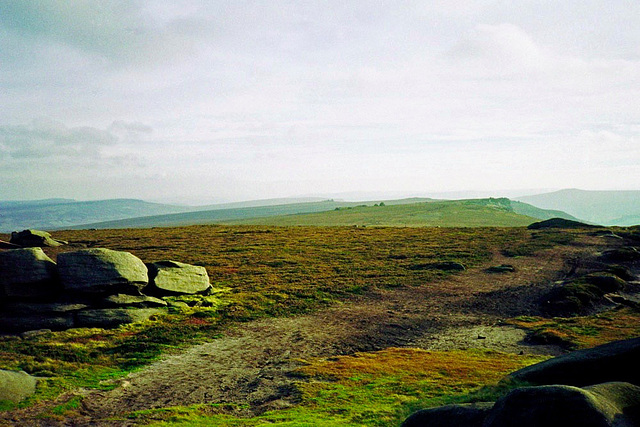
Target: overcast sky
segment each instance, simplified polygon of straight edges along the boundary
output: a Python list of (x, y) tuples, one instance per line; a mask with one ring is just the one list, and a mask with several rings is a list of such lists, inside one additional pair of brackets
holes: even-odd
[(124, 197), (196, 203), (359, 191), (427, 194), (440, 191), (529, 189), (533, 188), (640, 189), (640, 4), (637, 0), (399, 1), (273, 1), (207, 0), (195, 1), (18, 0), (0, 2), (0, 199), (60, 198), (93, 199)]

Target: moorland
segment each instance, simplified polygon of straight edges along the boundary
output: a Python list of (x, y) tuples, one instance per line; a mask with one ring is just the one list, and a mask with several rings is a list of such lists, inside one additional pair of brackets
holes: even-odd
[[(413, 410), (445, 403), (487, 400), (506, 392), (497, 382), (511, 371), (573, 349), (589, 347), (612, 340), (640, 336), (639, 311), (604, 299), (584, 278), (595, 273), (612, 275), (623, 270), (635, 275), (637, 264), (620, 265), (602, 261), (603, 251), (638, 242), (637, 228), (529, 229), (522, 227), (284, 227), (257, 225), (202, 225), (189, 227), (58, 231), (53, 234), (70, 245), (44, 249), (53, 259), (61, 252), (90, 246), (129, 251), (144, 261), (171, 259), (206, 267), (215, 291), (209, 294), (183, 297), (184, 305), (172, 307), (168, 314), (114, 329), (82, 328), (17, 337), (7, 336), (0, 340), (0, 369), (20, 369), (41, 378), (36, 395), (18, 404), (3, 402), (0, 423), (22, 425), (257, 425), (265, 423), (286, 426), (398, 425)], [(568, 282), (573, 294), (556, 292)], [(507, 265), (511, 268), (494, 272), (491, 267)], [(455, 263), (463, 268), (445, 268)]]

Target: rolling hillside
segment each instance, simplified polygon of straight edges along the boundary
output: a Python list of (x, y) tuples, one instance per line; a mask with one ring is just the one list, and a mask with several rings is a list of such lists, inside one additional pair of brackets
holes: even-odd
[(425, 202), (399, 205), (365, 206), (338, 208), (332, 211), (307, 214), (290, 215), (225, 221), (226, 224), (246, 224), (288, 226), (395, 226), (419, 227), (426, 226), (454, 227), (511, 226), (525, 226), (540, 219), (515, 213), (508, 199), (476, 199), (474, 200)]
[(626, 226), (638, 224), (640, 217), (640, 191), (589, 191), (574, 189), (566, 189), (555, 192), (517, 198), (517, 200), (534, 205), (540, 208), (561, 210), (583, 220), (604, 225), (613, 225)]
[(134, 199), (118, 199), (94, 201), (78, 201), (66, 199), (50, 199), (48, 200), (0, 202), (0, 231), (5, 232), (15, 231), (30, 228), (47, 229), (66, 228), (74, 225), (105, 220), (113, 220), (150, 215), (164, 214), (182, 212), (193, 209), (189, 207), (168, 205), (147, 202)]

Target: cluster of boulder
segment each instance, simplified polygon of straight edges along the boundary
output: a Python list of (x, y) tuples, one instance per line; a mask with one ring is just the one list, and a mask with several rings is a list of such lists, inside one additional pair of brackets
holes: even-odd
[(579, 426), (588, 427), (640, 426), (640, 372), (637, 368), (637, 362), (640, 358), (640, 338), (614, 342), (590, 349), (573, 352), (514, 372), (502, 381), (506, 384), (519, 384), (526, 383), (532, 386), (515, 388), (496, 402), (483, 402), (468, 404), (450, 405), (418, 411), (405, 420), (402, 427), (555, 427)]
[(100, 327), (107, 328), (147, 319), (153, 315), (162, 313), (167, 304), (163, 297), (185, 294), (206, 293), (212, 288), (205, 268), (173, 261), (163, 261), (146, 264), (131, 253), (101, 248), (84, 249), (59, 253), (57, 257), (57, 265), (39, 246), (0, 251), (0, 333), (18, 333), (40, 329), (61, 330), (77, 327)]

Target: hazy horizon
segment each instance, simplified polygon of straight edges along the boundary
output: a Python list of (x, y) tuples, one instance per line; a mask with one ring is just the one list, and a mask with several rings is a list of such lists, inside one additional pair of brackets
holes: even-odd
[(71, 2), (53, 0), (37, 2), (0, 2), (0, 87), (0, 201), (63, 198), (86, 200), (124, 198), (204, 204), (328, 194), (397, 194), (421, 196), (459, 192), (519, 196), (518, 189), (640, 190), (640, 3), (623, 1), (509, 2), (464, 1), (336, 2), (315, 3), (250, 1), (89, 1)]

